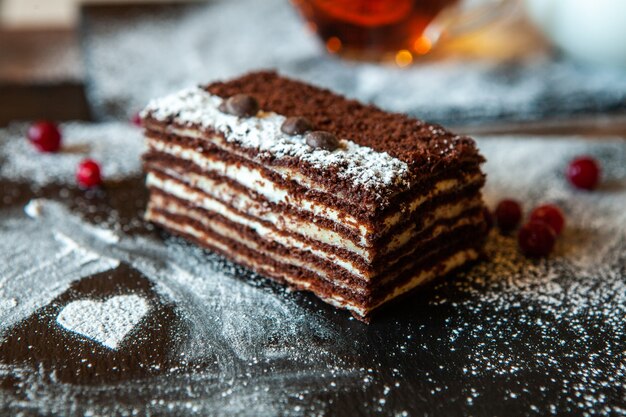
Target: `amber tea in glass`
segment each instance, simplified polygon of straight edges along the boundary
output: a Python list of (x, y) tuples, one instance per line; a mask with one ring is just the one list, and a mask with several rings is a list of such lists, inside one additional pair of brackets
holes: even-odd
[[(337, 53), (350, 58), (376, 60), (393, 57), (400, 65), (403, 57), (410, 61), (415, 54), (422, 55), (429, 52), (435, 40), (428, 36), (427, 29), (442, 16), (453, 17), (460, 15), (457, 11), (463, 0), (292, 0), (307, 21), (311, 29), (315, 31), (324, 42), (327, 50), (331, 53)], [(484, 16), (495, 17), (495, 11), (508, 0), (485, 0), (481, 8), (473, 7), (472, 20), (480, 24), (487, 22)]]

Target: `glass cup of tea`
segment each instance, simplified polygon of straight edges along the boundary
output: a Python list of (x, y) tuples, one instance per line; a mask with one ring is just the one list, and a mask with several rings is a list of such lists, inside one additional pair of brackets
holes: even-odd
[(321, 38), (329, 52), (351, 59), (372, 60), (383, 60), (394, 59), (400, 65), (410, 63), (414, 56), (426, 55), (442, 37), (455, 37), (472, 32), (501, 17), (509, 11), (516, 0), (291, 0), (303, 16), (312, 30)]

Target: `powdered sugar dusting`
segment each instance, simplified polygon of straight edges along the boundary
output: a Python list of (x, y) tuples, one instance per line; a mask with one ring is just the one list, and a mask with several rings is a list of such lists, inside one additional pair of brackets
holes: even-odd
[[(21, 323), (84, 276), (127, 264), (150, 280), (159, 299), (175, 307), (183, 326), (167, 354), (174, 360), (161, 374), (107, 385), (80, 385), (59, 381), (57, 372), (34, 363), (0, 362), (3, 391), (2, 414), (16, 415), (26, 407), (37, 414), (124, 415), (283, 415), (368, 414), (397, 415), (626, 415), (626, 372), (625, 364), (626, 272), (626, 143), (622, 140), (585, 141), (574, 138), (497, 137), (477, 141), (488, 161), (485, 166), (488, 177), (484, 195), (491, 206), (506, 196), (521, 199), (526, 212), (540, 202), (556, 202), (566, 213), (567, 225), (552, 257), (530, 261), (519, 254), (514, 237), (491, 232), (487, 246), (488, 260), (419, 294), (366, 326), (310, 298), (276, 289), (236, 266), (179, 239), (142, 237), (116, 232), (113, 240), (103, 227), (87, 223), (62, 204), (48, 200), (34, 200), (27, 211), (36, 219), (26, 219), (21, 211), (3, 211), (0, 224), (0, 342), (10, 336), (14, 324)], [(590, 154), (603, 163), (602, 185), (592, 193), (572, 189), (562, 174), (569, 160), (579, 154)], [(139, 335), (130, 332), (115, 354), (142, 343)], [(62, 341), (75, 353), (75, 334)], [(164, 332), (155, 331), (149, 337), (160, 338)], [(158, 320), (148, 313), (144, 323)]]
[(0, 223), (0, 305), (0, 330), (3, 330), (25, 318), (35, 310), (44, 306), (68, 288), (71, 283), (87, 276), (115, 268), (119, 265), (118, 261), (98, 254), (63, 238), (50, 228), (41, 228), (37, 222), (25, 221), (14, 216), (7, 216)]
[[(39, 199), (30, 202), (28, 212), (36, 213), (34, 221), (15, 221), (48, 232), (57, 243), (60, 239), (75, 251), (79, 250), (130, 265), (151, 280), (160, 299), (174, 305), (184, 325), (184, 339), (167, 354), (177, 362), (160, 377), (107, 388), (106, 393), (132, 402), (137, 390), (155, 400), (142, 405), (141, 409), (156, 413), (230, 415), (246, 413), (252, 408), (256, 415), (279, 415), (290, 398), (305, 398), (320, 390), (319, 377), (332, 382), (334, 387), (344, 389), (347, 382), (361, 372), (343, 360), (341, 351), (334, 346), (338, 334), (316, 313), (309, 313), (290, 298), (243, 282), (236, 277), (242, 270), (218, 257), (176, 239), (164, 242), (120, 234), (114, 243), (99, 228), (84, 222), (61, 204), (50, 200)], [(103, 300), (83, 299), (67, 304), (56, 319), (56, 324), (120, 352), (142, 342), (135, 331), (140, 320), (153, 321), (146, 302), (141, 296), (131, 294)], [(83, 414), (97, 409), (96, 414), (114, 414), (121, 410), (107, 401), (102, 405), (98, 389), (57, 382), (51, 384), (47, 381), (55, 375), (25, 367), (0, 365), (0, 377), (19, 378), (27, 395), (37, 399), (32, 405), (45, 412), (62, 409), (69, 403)], [(24, 293), (38, 293), (43, 281), (31, 288), (13, 288), (12, 295), (20, 297)], [(298, 362), (298, 372), (283, 368), (282, 364)], [(0, 325), (0, 332), (6, 332), (10, 324), (3, 320)], [(192, 395), (194, 399), (182, 402), (175, 399)], [(54, 297), (68, 287), (62, 287), (48, 296)], [(10, 404), (19, 404), (19, 398), (12, 398)], [(0, 256), (12, 256), (10, 251), (3, 251)], [(312, 404), (308, 406), (324, 408), (323, 404)]]
[[(509, 386), (503, 394), (509, 400), (519, 399), (529, 404), (529, 410), (541, 414), (561, 414), (565, 412), (581, 412), (585, 415), (624, 413), (623, 398), (616, 398), (614, 389), (623, 390), (626, 386), (625, 350), (626, 284), (626, 143), (620, 139), (598, 146), (590, 142), (571, 140), (536, 140), (512, 137), (478, 141), (488, 160), (485, 169), (489, 179), (484, 193), (491, 206), (504, 197), (521, 198), (526, 214), (535, 206), (544, 202), (555, 202), (565, 210), (567, 226), (554, 254), (548, 259), (530, 261), (519, 254), (515, 237), (492, 232), (486, 248), (490, 261), (479, 265), (457, 280), (440, 284), (433, 305), (453, 307), (458, 313), (446, 320), (447, 344), (449, 349), (467, 351), (467, 359), (462, 368), (463, 377), (470, 381), (464, 393), (469, 407), (487, 394), (474, 383), (487, 375), (513, 380), (534, 370), (550, 377), (538, 386)], [(567, 184), (564, 174), (568, 161), (580, 154), (591, 154), (602, 162), (604, 175), (603, 185), (593, 193), (577, 191)], [(538, 400), (545, 392), (561, 391), (561, 396), (548, 401)]]
[(275, 158), (295, 158), (321, 170), (333, 167), (338, 169), (337, 176), (350, 181), (356, 186), (375, 191), (394, 185), (408, 183), (409, 170), (406, 163), (383, 152), (378, 152), (342, 138), (340, 148), (332, 152), (322, 149), (315, 149), (308, 145), (302, 135), (289, 136), (281, 132), (280, 128), (286, 117), (272, 112), (259, 112), (258, 117), (243, 118), (223, 113), (218, 108), (223, 100), (219, 97), (212, 95), (197, 86), (150, 102), (142, 114), (163, 121), (173, 120), (178, 124), (193, 127), (211, 128), (225, 135), (226, 140), (246, 148), (256, 149), (264, 156)]
[(57, 318), (59, 325), (70, 331), (94, 340), (115, 351), (124, 339), (149, 311), (149, 305), (147, 301), (138, 295), (119, 295), (102, 302), (91, 300), (79, 300), (68, 304), (62, 309)]
[(128, 123), (113, 122), (97, 125), (77, 122), (61, 124), (62, 138), (62, 150), (57, 153), (40, 153), (26, 139), (26, 126), (16, 125), (0, 131), (0, 178), (16, 181), (26, 181), (33, 187), (40, 187), (50, 184), (75, 184), (75, 175), (78, 164), (85, 158), (94, 158), (100, 165), (105, 180), (117, 180), (141, 173), (141, 155), (144, 145), (140, 129)]

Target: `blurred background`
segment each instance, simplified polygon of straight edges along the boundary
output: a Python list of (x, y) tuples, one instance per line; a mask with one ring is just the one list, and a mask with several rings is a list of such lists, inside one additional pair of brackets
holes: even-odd
[(626, 2), (571, 0), (267, 0), (158, 1), (0, 0), (0, 126), (19, 120), (45, 119), (62, 120), (128, 120), (152, 98), (186, 86), (234, 76), (257, 68), (275, 68), (285, 74), (321, 85), (389, 110), (409, 113), (424, 119), (449, 125), (465, 133), (533, 132), (626, 135)]

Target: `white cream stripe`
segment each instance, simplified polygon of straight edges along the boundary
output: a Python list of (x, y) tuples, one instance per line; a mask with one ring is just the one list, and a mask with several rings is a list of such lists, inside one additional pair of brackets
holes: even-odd
[[(343, 237), (336, 232), (322, 228), (310, 222), (305, 222), (281, 213), (277, 213), (250, 200), (241, 193), (231, 194), (224, 193), (219, 189), (215, 190), (216, 199), (210, 195), (196, 191), (181, 183), (170, 179), (163, 179), (153, 173), (149, 173), (147, 179), (147, 185), (157, 188), (180, 199), (191, 202), (195, 206), (227, 216), (232, 221), (254, 228), (251, 220), (235, 211), (244, 212), (263, 221), (274, 224), (277, 229), (293, 232), (307, 238), (333, 246), (344, 248), (362, 257), (365, 261), (370, 262), (371, 257), (367, 249), (356, 245), (350, 240)], [(221, 202), (228, 201), (228, 203)]]
[(332, 305), (352, 311), (363, 317), (367, 316), (371, 312), (385, 303), (397, 297), (410, 291), (420, 285), (430, 281), (440, 276), (443, 276), (466, 263), (478, 259), (479, 253), (473, 249), (467, 249), (459, 251), (427, 270), (422, 270), (406, 283), (397, 287), (382, 300), (373, 306), (366, 308), (337, 295), (328, 298), (318, 294), (320, 298)]
[[(349, 272), (360, 278), (367, 279), (367, 277), (358, 267), (348, 260), (340, 257), (330, 252), (318, 249), (301, 240), (279, 233), (272, 229), (263, 225), (262, 223), (246, 220), (245, 223), (239, 223), (254, 230), (259, 235), (270, 241), (274, 241), (286, 247), (293, 247), (301, 250), (310, 252), (322, 259), (340, 266)], [(173, 214), (186, 216), (203, 224), (206, 224), (206, 219), (197, 215), (190, 210), (172, 201), (166, 201), (159, 196), (151, 196), (151, 201), (154, 206), (165, 210)], [(229, 213), (218, 213), (231, 221), (235, 221)]]
[[(198, 167), (208, 172), (214, 172), (239, 183), (266, 198), (269, 202), (293, 204), (294, 208), (307, 211), (355, 230), (362, 238), (360, 244), (368, 247), (367, 240), (374, 231), (367, 225), (361, 223), (354, 217), (344, 212), (311, 200), (299, 195), (290, 194), (287, 189), (263, 176), (260, 170), (237, 164), (228, 164), (218, 159), (205, 156), (200, 153), (176, 144), (168, 143), (156, 138), (148, 138), (148, 145), (152, 150), (194, 163)], [(384, 227), (379, 233), (384, 233), (404, 218), (410, 215), (424, 203), (439, 195), (470, 184), (478, 182), (481, 178), (481, 174), (472, 174), (460, 179), (449, 179), (438, 181), (430, 191), (415, 198), (410, 202), (404, 205), (396, 212), (388, 216), (383, 222)], [(184, 178), (191, 184), (209, 193), (209, 189), (202, 186), (202, 176), (187, 171)], [(282, 173), (291, 179), (299, 174), (294, 170), (286, 170)], [(312, 189), (323, 192), (328, 191), (318, 185), (310, 185)]]
[[(326, 297), (318, 294), (322, 299), (333, 305), (353, 311), (362, 316), (388, 301), (412, 289), (421, 284), (443, 275), (467, 262), (478, 258), (478, 252), (473, 249), (462, 249), (431, 268), (420, 271), (406, 283), (397, 287), (381, 301), (371, 308), (365, 308), (336, 294)], [(236, 262), (243, 263), (262, 272), (269, 272), (273, 275), (280, 275), (289, 282), (302, 288), (309, 289), (312, 283), (303, 281), (283, 271), (277, 271), (268, 264), (255, 262), (255, 260), (240, 253), (233, 252), (229, 246), (211, 237), (204, 232), (190, 225), (184, 225), (171, 221), (164, 216), (154, 211), (149, 207), (146, 215), (149, 220), (160, 224), (171, 229), (185, 233), (216, 247), (235, 258)], [(241, 243), (255, 251), (272, 257), (282, 263), (295, 265), (320, 275), (336, 285), (356, 293), (361, 293), (365, 290), (361, 287), (350, 286), (329, 278), (325, 272), (316, 268), (293, 257), (265, 253), (252, 241), (246, 239), (214, 222), (205, 222), (205, 225), (221, 236), (227, 237)]]
[[(405, 284), (397, 287), (382, 300), (374, 306), (367, 308), (336, 294), (325, 296), (316, 292), (316, 295), (329, 304), (352, 311), (363, 317), (386, 302), (403, 294), (426, 282), (443, 275), (470, 261), (478, 258), (478, 252), (472, 249), (467, 250), (461, 250), (429, 269), (420, 271)], [(276, 270), (268, 264), (256, 262), (254, 259), (232, 251), (230, 247), (217, 240), (211, 238), (201, 231), (190, 226), (182, 226), (156, 213), (148, 211), (147, 215), (149, 220), (159, 223), (166, 227), (191, 235), (231, 255), (236, 262), (246, 265), (260, 272), (274, 276), (278, 275), (290, 283), (304, 289), (310, 289), (311, 283), (290, 275), (286, 272)], [(350, 290), (356, 290), (350, 286)]]
[[(303, 251), (311, 253), (322, 260), (338, 266), (358, 278), (368, 281), (373, 280), (380, 271), (370, 271), (364, 270), (347, 259), (339, 256), (331, 252), (320, 249), (310, 245), (298, 239), (278, 233), (271, 228), (266, 227), (257, 222), (250, 222), (244, 226), (251, 228), (261, 236), (276, 242), (285, 247), (294, 247)], [(181, 215), (189, 218), (209, 227), (213, 222), (209, 223), (205, 216), (203, 216), (171, 200), (167, 200), (159, 195), (153, 195), (150, 200), (150, 206), (154, 208), (158, 208), (174, 215)], [(433, 239), (444, 233), (453, 233), (456, 228), (470, 224), (475, 224), (481, 219), (474, 217), (472, 218), (461, 218), (451, 226), (441, 225), (435, 227), (429, 239)], [(385, 270), (394, 265), (401, 257), (413, 255), (416, 249), (409, 253), (402, 253), (396, 258), (390, 261)], [(404, 268), (394, 274), (396, 275), (403, 272), (412, 265), (408, 263)]]
[[(261, 236), (271, 241), (275, 241), (286, 247), (293, 247), (310, 252), (324, 260), (335, 263), (356, 276), (366, 280), (371, 280), (374, 276), (347, 259), (339, 256), (335, 253), (319, 249), (292, 235), (286, 235), (277, 231), (281, 230), (291, 232), (297, 236), (318, 226), (295, 218), (292, 223), (272, 223), (276, 229), (266, 226), (262, 223), (239, 214), (236, 209), (243, 207), (248, 214), (256, 210), (267, 213), (274, 219), (274, 213), (239, 193), (233, 193), (226, 184), (216, 184), (211, 195), (206, 195), (193, 190), (176, 180), (161, 177), (154, 173), (149, 173), (147, 181), (149, 185), (177, 198), (209, 211), (216, 212), (230, 221), (249, 227)], [(434, 212), (434, 216), (425, 224), (424, 228), (429, 227), (439, 219), (452, 219), (460, 213), (466, 205), (468, 201), (462, 201), (453, 205), (441, 206)], [(443, 233), (452, 233), (455, 228), (465, 225), (478, 223), (481, 218), (473, 217), (460, 219), (451, 226), (439, 225), (431, 232), (431, 239)], [(152, 196), (150, 200), (155, 202), (156, 206), (169, 209), (172, 213), (188, 215), (182, 207), (166, 201), (157, 196)], [(365, 262), (372, 262), (372, 256), (369, 251), (363, 251), (359, 254)], [(321, 242), (319, 236), (325, 236), (325, 231), (318, 229), (318, 239), (314, 236), (304, 235), (316, 241)], [(392, 259), (389, 264), (394, 264), (399, 259)], [(408, 255), (412, 253), (401, 253), (399, 257)], [(260, 220), (266, 220), (261, 217), (256, 216)], [(287, 225), (291, 227), (280, 229)], [(326, 232), (335, 233), (327, 230)], [(340, 245), (333, 246), (344, 247)]]
[[(164, 142), (160, 140), (148, 139), (149, 148), (193, 163), (200, 168), (208, 172), (214, 172), (239, 183), (266, 198), (271, 203), (292, 203), (297, 202), (298, 207), (317, 215), (353, 228), (364, 236), (372, 232), (364, 225), (360, 225), (358, 220), (352, 216), (328, 206), (315, 202), (304, 197), (290, 194), (288, 190), (263, 176), (260, 170), (237, 164), (228, 164), (216, 158), (209, 158), (199, 153), (174, 144)], [(192, 173), (185, 173), (190, 178), (195, 178), (198, 184), (200, 176)]]
[[(257, 245), (257, 243), (242, 236), (231, 229), (217, 222), (212, 222), (206, 219), (202, 219), (202, 224), (213, 232), (223, 237), (230, 239), (239, 243), (254, 251), (270, 257), (277, 261), (289, 265), (293, 265), (308, 270), (317, 274), (326, 279), (334, 285), (344, 288), (356, 293), (363, 293), (366, 289), (352, 285), (347, 285), (343, 282), (332, 279), (322, 270), (311, 264), (291, 256), (285, 256), (265, 251)], [(181, 231), (216, 247), (232, 256), (241, 257), (243, 255), (234, 251), (227, 245), (216, 239), (211, 238), (207, 233), (191, 225), (175, 223), (159, 213), (154, 211), (149, 207), (146, 215), (147, 219), (163, 225), (172, 230)], [(252, 263), (251, 259), (247, 259), (246, 263)]]

